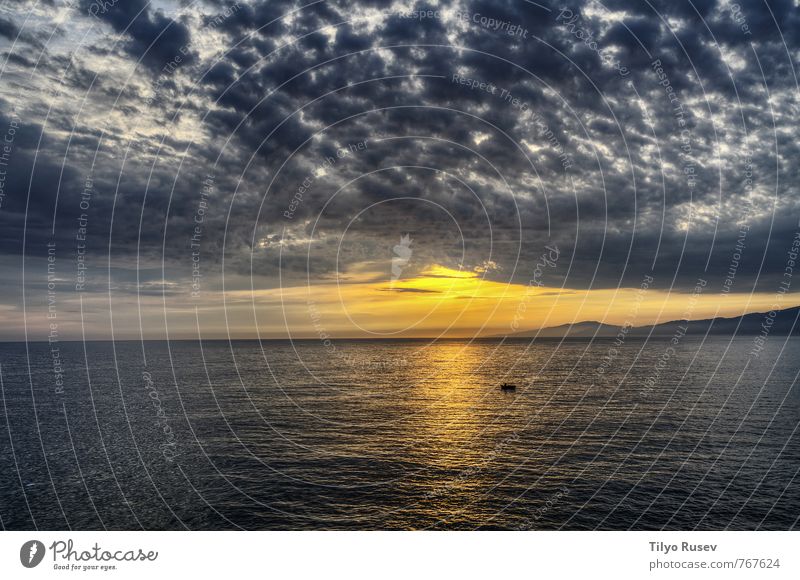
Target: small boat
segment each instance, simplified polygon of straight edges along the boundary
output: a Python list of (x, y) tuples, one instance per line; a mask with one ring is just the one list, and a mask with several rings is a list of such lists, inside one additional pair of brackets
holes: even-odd
[(515, 391), (516, 389), (516, 385), (508, 383), (502, 383), (500, 387), (501, 391)]

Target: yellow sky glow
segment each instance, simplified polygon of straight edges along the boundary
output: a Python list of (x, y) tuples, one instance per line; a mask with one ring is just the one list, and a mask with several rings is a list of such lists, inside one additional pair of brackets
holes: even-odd
[[(800, 294), (723, 294), (708, 285), (697, 295), (685, 292), (632, 288), (585, 290), (544, 287), (505, 283), (485, 279), (482, 273), (452, 269), (439, 265), (432, 265), (417, 276), (393, 281), (375, 282), (379, 275), (362, 270), (358, 276), (345, 276), (346, 283), (329, 283), (241, 293), (240, 299), (255, 299), (256, 305), (272, 312), (268, 332), (276, 332), (274, 308), (279, 307), (285, 319), (280, 326), (294, 337), (314, 337), (324, 333), (334, 338), (351, 337), (454, 337), (491, 336), (590, 320), (619, 325), (627, 321), (639, 326), (685, 318), (698, 319), (766, 311), (775, 308), (787, 308), (800, 304)], [(260, 328), (267, 322), (259, 320)]]

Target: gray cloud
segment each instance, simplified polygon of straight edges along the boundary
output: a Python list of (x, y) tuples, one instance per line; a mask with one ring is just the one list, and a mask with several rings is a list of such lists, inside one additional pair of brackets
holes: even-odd
[[(172, 291), (191, 278), (191, 236), (202, 208), (202, 260), (209, 277), (227, 273), (274, 282), (321, 280), (365, 262), (392, 259), (391, 248), (405, 232), (414, 238), (415, 266), (430, 262), (470, 269), (490, 259), (501, 266), (486, 276), (525, 283), (548, 240), (558, 242), (564, 265), (544, 273), (546, 284), (576, 288), (636, 286), (643, 273), (652, 271), (659, 286), (689, 288), (701, 274), (721, 284), (747, 227), (733, 291), (774, 290), (785, 269), (786, 252), (798, 227), (798, 156), (795, 54), (798, 46), (798, 10), (793, 2), (770, 3), (772, 14), (757, 2), (739, 2), (747, 30), (718, 2), (611, 2), (567, 5), (572, 18), (560, 17), (562, 5), (488, 1), (415, 5), (415, 11), (439, 11), (428, 19), (393, 13), (391, 2), (323, 2), (304, 9), (292, 2), (113, 3), (92, 18), (92, 2), (82, 0), (60, 21), (31, 2), (0, 21), (6, 86), (19, 86), (17, 94), (3, 93), (0, 138), (7, 132), (15, 106), (20, 126), (13, 143), (0, 218), (0, 252), (41, 258), (47, 241), (55, 239), (72, 261), (77, 221), (84, 212), (90, 220), (88, 250), (98, 264), (148, 265), (147, 292)], [(88, 178), (92, 183), (91, 202), (85, 211), (79, 205)], [(213, 174), (213, 193), (203, 198), (203, 181)], [(31, 44), (43, 47), (41, 57), (31, 54)], [(180, 54), (180, 66), (163, 69)]]

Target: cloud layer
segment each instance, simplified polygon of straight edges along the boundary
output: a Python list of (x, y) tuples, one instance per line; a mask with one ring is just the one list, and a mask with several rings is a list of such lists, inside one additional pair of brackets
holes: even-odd
[(0, 14), (0, 43), (3, 59), (0, 130), (6, 146), (0, 213), (0, 257), (8, 270), (4, 306), (11, 313), (46, 300), (48, 244), (53, 245), (59, 288), (73, 290), (84, 260), (88, 310), (100, 309), (109, 295), (190, 298), (193, 284), (204, 294), (364, 279), (363, 272), (392, 272), (393, 247), (407, 234), (415, 241), (402, 275), (412, 277), (434, 265), (479, 272), (491, 281), (527, 284), (547, 243), (559, 245), (561, 264), (542, 273), (546, 286), (583, 289), (636, 288), (644, 275), (652, 275), (659, 290), (685, 292), (702, 276), (718, 291), (773, 293), (784, 280), (798, 224), (797, 52), (800, 20), (795, 2), (574, 2), (476, 1), (427, 3), (325, 1), (308, 5), (286, 1), (58, 1), (5, 3)]

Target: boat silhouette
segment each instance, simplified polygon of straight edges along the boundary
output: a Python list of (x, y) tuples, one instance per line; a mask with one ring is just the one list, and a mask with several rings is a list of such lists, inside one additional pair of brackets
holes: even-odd
[(499, 388), (503, 391), (515, 391), (516, 389), (516, 385), (508, 383), (502, 383)]

